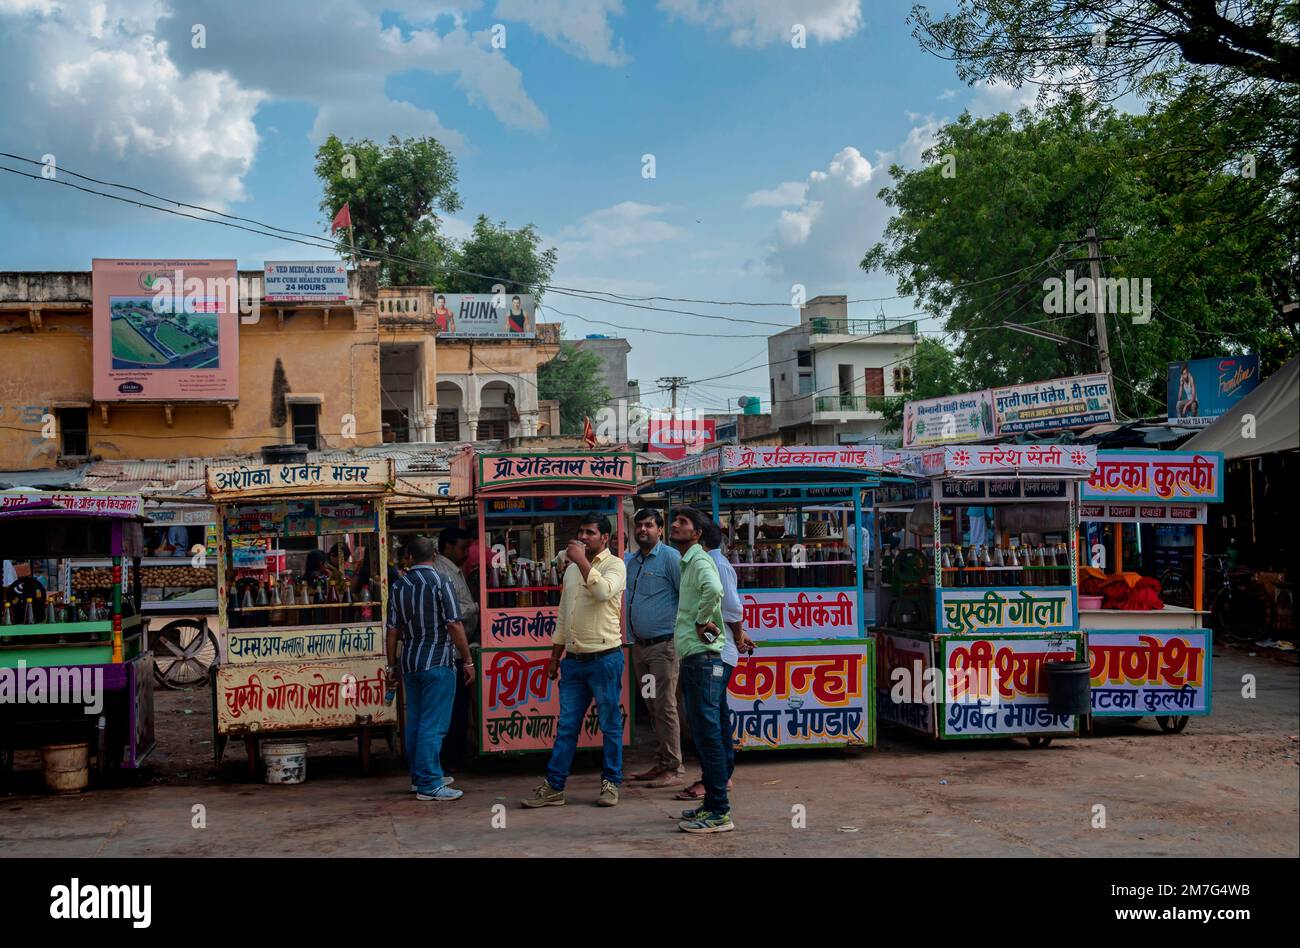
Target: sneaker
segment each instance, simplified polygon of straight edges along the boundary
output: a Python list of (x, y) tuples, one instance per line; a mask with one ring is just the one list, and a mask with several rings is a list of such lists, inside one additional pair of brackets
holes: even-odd
[(602, 779), (600, 792), (596, 802), (597, 805), (608, 807), (616, 806), (619, 801), (619, 786), (607, 780)]
[(417, 791), (416, 795), (416, 799), (420, 801), (447, 801), (460, 799), (463, 795), (463, 791), (450, 788), (444, 785), (437, 788), (429, 794)]
[(520, 801), (524, 807), (535, 808), (546, 806), (555, 806), (564, 805), (566, 801), (562, 790), (556, 790), (547, 783), (543, 783), (534, 792), (532, 797)]
[(703, 814), (707, 812), (702, 805), (698, 807), (681, 811), (681, 816), (683, 820), (692, 821), (697, 819)]
[[(440, 786), (444, 787), (449, 786), (455, 782), (455, 778), (453, 777), (447, 776), (442, 779)], [(410, 792), (418, 792), (418, 786), (413, 783), (410, 786)]]
[(720, 815), (705, 811), (701, 811), (694, 819), (687, 819), (679, 822), (679, 829), (688, 833), (703, 834), (733, 831), (734, 825), (728, 812)]

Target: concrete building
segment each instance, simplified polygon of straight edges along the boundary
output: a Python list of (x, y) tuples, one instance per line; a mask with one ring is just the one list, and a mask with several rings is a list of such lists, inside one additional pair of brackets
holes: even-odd
[[(0, 392), (0, 471), (32, 471), (74, 467), (90, 459), (121, 460), (235, 456), (253, 453), (263, 444), (304, 443), (317, 450), (349, 450), (396, 442), (493, 440), (539, 433), (536, 367), (558, 353), (558, 326), (537, 326), (537, 339), (438, 340), (431, 330), (430, 287), (379, 288), (376, 267), (364, 265), (349, 274), (349, 301), (324, 304), (264, 302), (260, 269), (238, 273), (240, 301), (259, 303), (253, 313), (239, 317), (237, 398), (216, 400), (96, 401), (93, 396), (91, 271), (0, 273), (0, 359), (7, 369)], [(273, 424), (272, 389), (285, 387), (283, 424)]]
[(802, 307), (800, 324), (768, 338), (772, 424), (784, 444), (835, 444), (883, 438), (883, 414), (868, 408), (871, 398), (901, 394), (910, 372), (908, 362), (918, 340), (915, 320), (849, 319), (846, 296), (816, 296)]
[(639, 384), (635, 381), (628, 383), (627, 356), (631, 348), (626, 339), (594, 334), (582, 339), (573, 341), (574, 347), (581, 351), (592, 352), (601, 359), (603, 380), (610, 393), (611, 404), (616, 404), (618, 399), (625, 398), (634, 401), (639, 398)]

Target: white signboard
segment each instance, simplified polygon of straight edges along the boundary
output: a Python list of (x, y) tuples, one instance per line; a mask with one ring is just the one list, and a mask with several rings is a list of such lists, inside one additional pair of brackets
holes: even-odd
[(264, 267), (264, 279), (263, 296), (266, 302), (345, 302), (349, 299), (348, 274), (345, 265), (339, 261), (267, 261)]
[(1000, 435), (1058, 430), (1091, 426), (1115, 421), (1112, 386), (1108, 375), (1097, 374), (1064, 378), (994, 389), (992, 393), (996, 433)]
[(994, 436), (991, 394), (988, 389), (977, 392), (906, 402), (904, 406), (903, 443), (905, 447), (923, 447), (946, 443), (978, 442)]

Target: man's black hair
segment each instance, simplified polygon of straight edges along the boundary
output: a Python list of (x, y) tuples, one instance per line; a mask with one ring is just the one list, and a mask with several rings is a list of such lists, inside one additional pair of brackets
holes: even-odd
[(608, 517), (603, 515), (592, 514), (584, 517), (580, 522), (578, 526), (595, 525), (598, 531), (601, 535), (608, 536), (612, 535), (612, 526)]
[(705, 523), (708, 522), (708, 518), (700, 511), (693, 507), (683, 506), (681, 507), (673, 508), (670, 513), (671, 518), (675, 519), (680, 516), (684, 517), (690, 521), (694, 530), (703, 532)]
[(710, 519), (705, 522), (702, 531), (700, 543), (707, 551), (711, 551), (720, 547), (723, 534), (720, 526), (714, 521)]
[(416, 536), (406, 544), (405, 552), (415, 564), (427, 563), (432, 561), (434, 557), (434, 542), (423, 536)]
[(664, 522), (663, 517), (659, 510), (654, 508), (641, 508), (635, 512), (633, 519), (634, 523), (649, 519), (652, 519), (661, 530), (664, 526)]
[(439, 553), (444, 553), (448, 547), (464, 538), (467, 534), (460, 528), (453, 525), (442, 530), (439, 535), (437, 545)]

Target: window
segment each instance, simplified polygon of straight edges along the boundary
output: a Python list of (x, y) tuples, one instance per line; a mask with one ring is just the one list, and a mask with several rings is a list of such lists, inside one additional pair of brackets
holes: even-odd
[(812, 373), (799, 373), (798, 382), (797, 395), (804, 396), (812, 394), (814, 387)]
[(501, 440), (509, 437), (508, 428), (508, 408), (481, 408), (477, 427), (476, 440)]
[(65, 408), (59, 410), (58, 415), (60, 438), (60, 455), (64, 457), (88, 457), (88, 408)]
[(392, 443), (410, 443), (409, 423), (407, 413), (400, 409), (383, 409), (382, 414), (382, 421), (385, 427), (385, 442)]
[(460, 440), (460, 433), (459, 414), (457, 409), (439, 408), (437, 414), (435, 429), (435, 439), (440, 442), (456, 442)]
[(319, 406), (315, 404), (307, 404), (298, 403), (290, 405), (291, 411), (294, 443), (304, 445), (310, 450), (318, 450), (318, 424)]
[(775, 390), (775, 380), (769, 377), (770, 393), (770, 404), (775, 405), (776, 399)]
[(893, 389), (895, 393), (906, 393), (910, 388), (911, 380), (910, 367), (904, 366), (902, 367), (897, 367), (893, 369)]
[(873, 368), (869, 367), (865, 369), (865, 394), (869, 397), (880, 397), (884, 396), (884, 372), (883, 368)]
[(801, 368), (812, 368), (812, 354), (811, 350), (797, 350), (797, 365)]

